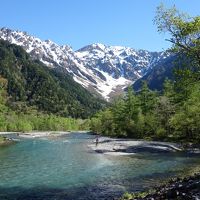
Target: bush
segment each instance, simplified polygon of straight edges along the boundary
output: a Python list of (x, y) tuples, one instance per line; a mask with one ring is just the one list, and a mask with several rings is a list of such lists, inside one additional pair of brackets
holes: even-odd
[(18, 121), (17, 126), (17, 130), (20, 131), (24, 132), (28, 131), (32, 131), (33, 129), (31, 123), (27, 121)]

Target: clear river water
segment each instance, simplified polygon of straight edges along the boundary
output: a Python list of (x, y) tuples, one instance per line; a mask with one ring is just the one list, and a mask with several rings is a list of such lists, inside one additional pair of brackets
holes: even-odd
[(93, 142), (95, 136), (81, 133), (72, 133), (61, 138), (51, 139), (44, 138), (32, 139), (24, 139), (17, 143), (6, 147), (0, 147), (0, 199), (13, 200), (47, 200), (101, 200), (117, 198), (125, 192), (141, 191), (152, 187), (160, 183), (170, 177), (188, 172), (196, 167), (200, 165), (200, 157), (188, 154), (166, 153), (141, 153), (130, 156), (115, 156), (101, 154), (93, 152), (87, 145)]

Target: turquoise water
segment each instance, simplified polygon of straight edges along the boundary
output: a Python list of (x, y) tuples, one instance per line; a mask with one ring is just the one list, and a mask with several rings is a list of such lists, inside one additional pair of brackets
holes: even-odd
[(48, 199), (52, 200), (61, 199), (70, 200), (77, 199), (90, 200), (101, 199), (103, 200), (119, 196), (126, 191), (140, 191), (154, 186), (169, 177), (189, 170), (200, 164), (200, 159), (191, 155), (170, 153), (160, 154), (140, 154), (132, 156), (112, 156), (95, 153), (90, 150), (87, 145), (93, 141), (94, 136), (86, 134), (77, 133), (73, 133), (64, 137), (55, 139), (25, 139), (14, 145), (0, 148), (0, 199), (38, 199)]

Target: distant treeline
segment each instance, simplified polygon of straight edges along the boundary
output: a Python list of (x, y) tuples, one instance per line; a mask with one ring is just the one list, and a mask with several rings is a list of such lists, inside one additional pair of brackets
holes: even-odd
[(21, 105), (18, 101), (18, 106), (23, 107), (17, 110), (15, 108), (14, 110), (8, 106), (8, 97), (6, 87), (7, 89), (7, 83), (8, 85), (7, 79), (0, 77), (0, 131), (23, 131), (21, 132), (36, 130), (44, 130), (42, 131), (48, 130), (57, 131), (55, 130), (61, 131), (80, 130), (84, 130), (89, 129), (88, 125), (87, 120), (69, 118), (58, 116), (51, 114), (47, 114), (40, 112), (34, 107), (28, 106), (22, 102), (21, 101)]
[(145, 139), (169, 140), (188, 141), (200, 142), (200, 82), (197, 82), (189, 87), (180, 89), (168, 80), (166, 80), (164, 86), (164, 90), (162, 94), (149, 90), (145, 82), (140, 92), (136, 94), (133, 91), (130, 87), (126, 96), (118, 100), (109, 108), (97, 113), (91, 120), (91, 128), (94, 132), (106, 135), (117, 137), (146, 138)]

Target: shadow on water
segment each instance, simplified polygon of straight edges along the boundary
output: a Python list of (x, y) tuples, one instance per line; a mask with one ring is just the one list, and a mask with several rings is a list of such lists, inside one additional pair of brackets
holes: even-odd
[(99, 192), (99, 186), (97, 187), (91, 187), (89, 188), (85, 187), (73, 189), (68, 189), (48, 188), (39, 187), (27, 189), (19, 187), (9, 188), (0, 188), (0, 199), (3, 200), (55, 200), (102, 200), (119, 198), (123, 193), (122, 191), (120, 192), (116, 190), (117, 191), (111, 191), (105, 190), (105, 192)]
[(47, 187), (39, 186), (31, 188), (17, 187), (12, 187), (8, 188), (0, 187), (0, 200), (109, 200), (119, 199), (126, 191), (132, 192), (145, 191), (153, 187), (160, 185), (166, 179), (174, 176), (174, 173), (169, 173), (165, 174), (161, 173), (154, 173), (150, 175), (142, 175), (135, 177), (129, 177), (119, 181), (121, 182), (113, 182), (109, 184), (101, 182), (96, 185), (89, 185), (82, 187), (55, 188), (51, 187)]

